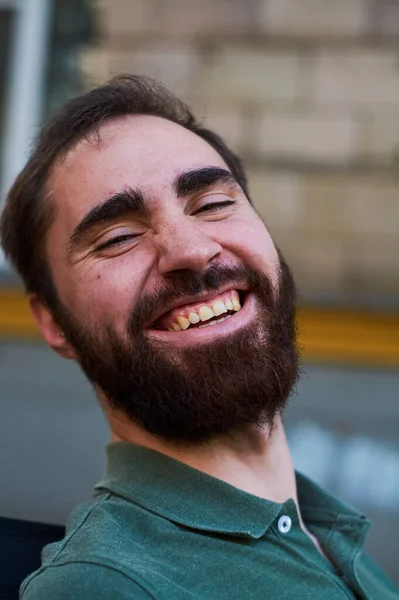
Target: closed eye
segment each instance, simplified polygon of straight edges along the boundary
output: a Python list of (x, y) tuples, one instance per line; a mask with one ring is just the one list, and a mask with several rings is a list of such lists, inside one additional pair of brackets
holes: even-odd
[(117, 247), (118, 245), (122, 245), (124, 242), (129, 241), (138, 237), (138, 235), (136, 234), (128, 234), (124, 235), (118, 236), (108, 240), (105, 242), (96, 247), (97, 251), (105, 249), (111, 247)]
[(235, 200), (228, 200), (230, 201), (216, 202), (207, 204), (203, 206), (197, 210), (193, 213), (195, 215), (204, 212), (216, 211), (231, 205), (235, 204)]

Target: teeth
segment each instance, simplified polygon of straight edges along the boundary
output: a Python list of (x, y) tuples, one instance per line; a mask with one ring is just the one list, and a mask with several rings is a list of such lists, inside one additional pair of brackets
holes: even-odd
[(190, 321), (186, 318), (182, 316), (178, 316), (177, 319), (179, 325), (182, 330), (186, 330), (190, 325)]
[(215, 316), (219, 316), (220, 315), (227, 312), (228, 309), (226, 308), (225, 304), (221, 301), (216, 301), (212, 306), (212, 310)]
[(233, 305), (230, 299), (228, 299), (225, 301), (225, 305), (228, 310), (233, 310)]
[(200, 320), (200, 319), (197, 313), (193, 312), (190, 312), (188, 316), (188, 319), (191, 324), (195, 324), (199, 322)]
[(199, 317), (201, 321), (206, 321), (214, 317), (215, 316), (212, 310), (209, 306), (205, 305), (206, 306), (202, 306), (199, 310)]
[(227, 315), (227, 316), (217, 320), (209, 322), (199, 326), (198, 329), (204, 328), (206, 327), (210, 327), (217, 324), (221, 323), (226, 320), (230, 318), (231, 318), (232, 315)]
[[(231, 298), (226, 299), (225, 301), (217, 300), (213, 303), (212, 307), (208, 305), (202, 306), (197, 313), (193, 311), (190, 311), (187, 318), (181, 315), (177, 316), (177, 323), (170, 323), (168, 330), (171, 331), (183, 331), (189, 328), (191, 324), (197, 324), (201, 321), (204, 322), (231, 311), (238, 312), (241, 308), (241, 306), (237, 292), (233, 291)], [(204, 325), (200, 325), (200, 327), (210, 326), (221, 322), (227, 318), (228, 318), (232, 315), (228, 315), (220, 319), (214, 320)]]
[(234, 298), (232, 303), (234, 312), (235, 311), (239, 311), (241, 309), (241, 305), (238, 299)]
[(216, 321), (216, 323), (220, 323), (230, 318), (231, 318), (232, 315), (227, 315), (226, 317), (222, 317), (222, 318)]

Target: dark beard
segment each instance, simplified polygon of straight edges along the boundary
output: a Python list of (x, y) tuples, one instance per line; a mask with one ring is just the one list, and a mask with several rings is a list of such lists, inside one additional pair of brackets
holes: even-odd
[[(281, 256), (278, 291), (273, 289), (268, 277), (248, 267), (211, 266), (205, 274), (184, 273), (151, 295), (142, 298), (131, 313), (127, 326), (128, 340), (122, 339), (111, 326), (104, 324), (96, 331), (90, 330), (74, 318), (65, 307), (59, 304), (56, 317), (66, 337), (78, 354), (80, 365), (90, 381), (103, 391), (111, 408), (122, 412), (132, 421), (154, 435), (175, 443), (202, 443), (221, 435), (232, 434), (249, 426), (273, 425), (276, 415), (282, 412), (298, 377), (298, 356), (296, 344), (295, 305), (295, 288), (291, 272)], [(244, 283), (257, 299), (257, 318), (247, 327), (206, 345), (173, 350), (166, 344), (149, 339), (143, 328), (156, 309), (182, 297), (216, 290), (231, 284)]]

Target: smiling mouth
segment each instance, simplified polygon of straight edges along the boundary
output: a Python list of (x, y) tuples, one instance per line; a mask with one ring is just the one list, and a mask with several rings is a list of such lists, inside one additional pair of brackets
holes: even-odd
[(243, 293), (233, 289), (231, 289), (204, 302), (199, 302), (178, 307), (170, 311), (157, 320), (153, 327), (157, 330), (175, 332), (183, 332), (189, 329), (210, 327), (221, 323), (228, 319), (241, 310), (244, 299)]

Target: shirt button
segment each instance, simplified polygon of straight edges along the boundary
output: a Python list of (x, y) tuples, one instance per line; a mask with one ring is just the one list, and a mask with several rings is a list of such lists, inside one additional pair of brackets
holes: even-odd
[(280, 518), (278, 522), (278, 528), (281, 533), (286, 534), (291, 530), (292, 525), (292, 521), (290, 517), (286, 515), (285, 515), (281, 517)]

